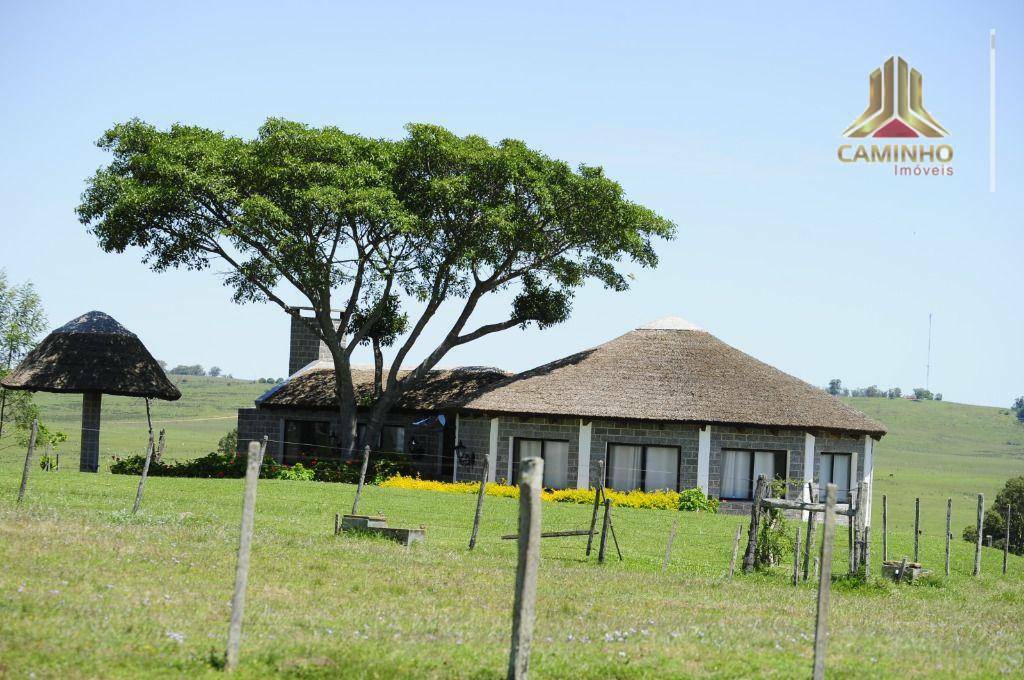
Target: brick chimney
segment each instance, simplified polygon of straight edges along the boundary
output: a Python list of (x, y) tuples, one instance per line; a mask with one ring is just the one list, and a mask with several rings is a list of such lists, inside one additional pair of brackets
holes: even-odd
[(307, 316), (303, 312), (309, 313), (304, 307), (300, 312), (302, 319), (291, 316), (288, 376), (292, 375), (310, 363), (319, 360), (331, 360), (331, 355), (329, 349), (310, 326), (310, 322), (314, 323), (311, 315)]

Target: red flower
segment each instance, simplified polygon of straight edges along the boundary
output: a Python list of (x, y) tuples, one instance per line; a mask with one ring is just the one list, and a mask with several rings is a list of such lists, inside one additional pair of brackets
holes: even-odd
[(223, 478), (225, 473), (223, 471), (219, 471), (221, 472), (218, 472), (217, 476)]

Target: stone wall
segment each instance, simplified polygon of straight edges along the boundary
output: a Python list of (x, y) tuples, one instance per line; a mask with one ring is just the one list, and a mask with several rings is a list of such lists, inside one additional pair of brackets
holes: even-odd
[(291, 316), (288, 374), (290, 376), (310, 363), (319, 360), (328, 360), (332, 358), (327, 346), (321, 341), (319, 335), (310, 327), (311, 323), (315, 324), (314, 320), (308, 317), (297, 318)]
[[(475, 464), (470, 468), (460, 464), (458, 468), (458, 481), (479, 481), (486, 470), (486, 462), (489, 449), (490, 429), (490, 419), (482, 416), (460, 415), (459, 420), (457, 439), (461, 441), (466, 448), (475, 455)], [(499, 472), (498, 479), (503, 478)]]
[[(340, 428), (340, 419), (336, 413), (316, 410), (292, 409), (280, 410), (249, 408), (238, 410), (238, 453), (244, 453), (250, 440), (260, 441), (265, 435), (269, 437), (267, 453), (279, 462), (283, 459), (284, 447), (285, 420), (299, 420), (327, 422)], [(412, 423), (425, 417), (425, 414), (400, 414), (390, 414), (385, 420), (386, 426), (400, 426), (405, 428), (405, 450), (410, 453), (413, 438), (420, 439), (424, 454), (418, 457), (410, 455), (410, 461), (423, 476), (430, 478), (442, 475), (440, 468), (443, 440), (443, 433), (439, 426), (413, 428)], [(356, 421), (362, 423), (366, 421), (366, 414), (359, 414)]]

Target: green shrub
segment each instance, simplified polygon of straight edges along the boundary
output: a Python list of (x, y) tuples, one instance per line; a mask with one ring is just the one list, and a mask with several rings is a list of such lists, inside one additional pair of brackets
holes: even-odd
[(714, 497), (707, 497), (699, 487), (696, 488), (686, 489), (679, 493), (679, 510), (686, 511), (702, 511), (714, 514), (718, 512), (719, 500)]
[[(1024, 555), (1024, 523), (1021, 519), (1024, 515), (1024, 476), (1009, 479), (986, 511), (983, 520), (983, 536), (992, 535), (994, 547), (1002, 548), (1007, 538), (1006, 517), (1007, 507), (1010, 505), (1014, 520), (1010, 522), (1009, 541), (1009, 551), (1015, 554)], [(975, 543), (977, 538), (976, 525), (972, 523), (963, 530), (964, 541)]]

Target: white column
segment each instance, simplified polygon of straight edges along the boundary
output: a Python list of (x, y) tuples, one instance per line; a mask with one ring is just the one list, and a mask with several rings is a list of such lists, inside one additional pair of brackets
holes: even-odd
[(490, 418), (489, 447), (488, 458), (487, 481), (492, 482), (496, 481), (497, 454), (498, 448), (499, 417)]
[[(453, 450), (453, 458), (452, 481), (453, 483), (458, 481), (458, 455)], [(455, 431), (455, 445), (457, 446), (460, 440), (459, 438), (460, 434), (460, 423), (459, 414), (456, 414)]]
[(584, 423), (584, 419), (580, 419), (578, 442), (578, 471), (577, 488), (582, 489), (587, 489), (590, 485), (589, 473), (590, 469), (591, 443), (592, 439), (591, 433), (592, 431), (592, 422)]
[[(809, 433), (805, 433), (805, 438), (804, 459), (803, 463), (804, 469), (804, 483), (801, 492), (801, 499), (807, 502), (811, 501), (810, 489), (809, 484), (813, 483), (814, 475), (814, 465), (815, 437)], [(802, 512), (802, 520), (807, 521), (807, 512)]]
[(864, 469), (863, 480), (865, 483), (866, 496), (865, 501), (865, 525), (870, 527), (871, 523), (872, 500), (873, 490), (873, 440), (870, 435), (865, 435), (864, 440)]
[(710, 453), (710, 438), (711, 434), (710, 425), (706, 425), (699, 430), (697, 472), (697, 485), (705, 494), (709, 494)]

